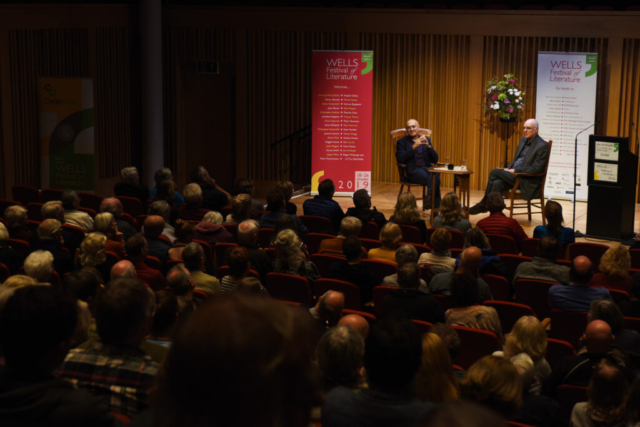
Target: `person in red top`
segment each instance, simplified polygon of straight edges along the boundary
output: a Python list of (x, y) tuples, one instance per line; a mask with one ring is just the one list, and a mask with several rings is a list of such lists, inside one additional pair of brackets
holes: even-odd
[(482, 230), (486, 235), (491, 234), (505, 235), (513, 238), (516, 242), (518, 249), (521, 249), (522, 241), (528, 237), (526, 233), (517, 221), (512, 218), (506, 217), (503, 212), (505, 206), (503, 198), (501, 194), (497, 192), (491, 192), (487, 198), (486, 207), (491, 215), (477, 222), (476, 226)]
[(134, 265), (138, 279), (149, 286), (154, 291), (165, 289), (168, 285), (167, 281), (160, 271), (149, 267), (144, 263), (148, 253), (148, 246), (146, 240), (142, 235), (138, 233), (129, 239), (125, 244), (125, 248), (131, 262)]

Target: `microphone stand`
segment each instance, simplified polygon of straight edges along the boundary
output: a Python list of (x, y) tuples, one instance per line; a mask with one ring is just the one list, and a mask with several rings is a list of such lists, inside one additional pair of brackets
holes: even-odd
[(585, 131), (593, 127), (599, 123), (599, 121), (597, 121), (586, 128), (582, 130), (575, 136), (574, 159), (574, 176), (573, 199), (573, 223), (572, 227), (574, 230), (576, 237), (585, 237), (582, 233), (575, 229), (576, 212), (577, 194), (577, 163), (578, 141), (578, 136)]

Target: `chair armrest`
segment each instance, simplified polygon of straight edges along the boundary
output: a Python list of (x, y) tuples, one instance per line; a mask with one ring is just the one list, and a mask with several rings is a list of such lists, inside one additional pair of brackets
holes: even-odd
[(406, 168), (406, 164), (398, 163), (397, 162), (397, 166), (404, 168)]

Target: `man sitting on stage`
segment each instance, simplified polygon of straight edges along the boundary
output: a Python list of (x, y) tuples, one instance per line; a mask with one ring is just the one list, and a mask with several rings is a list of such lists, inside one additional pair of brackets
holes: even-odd
[[(487, 212), (486, 202), (488, 194), (492, 192), (498, 192), (501, 194), (505, 191), (510, 190), (515, 184), (516, 178), (515, 173), (521, 173), (538, 174), (544, 172), (549, 152), (548, 144), (538, 135), (539, 125), (537, 119), (528, 119), (524, 125), (524, 136), (520, 141), (516, 151), (515, 160), (504, 169), (495, 168), (491, 171), (483, 199), (475, 205), (469, 211), (470, 215), (474, 215)], [(541, 187), (542, 177), (525, 178), (523, 177), (520, 182), (519, 187), (523, 199), (529, 201), (538, 195)]]
[(418, 122), (414, 119), (409, 119), (406, 124), (406, 130), (408, 135), (397, 141), (397, 149), (396, 156), (398, 162), (406, 165), (407, 173), (409, 180), (413, 183), (428, 186), (427, 200), (423, 201), (424, 206), (431, 205), (430, 196), (434, 195), (435, 199), (435, 207), (439, 207), (441, 198), (440, 191), (440, 175), (436, 173), (435, 186), (435, 193), (432, 188), (432, 173), (428, 170), (438, 162), (438, 155), (432, 146), (430, 138), (419, 134), (420, 126)]

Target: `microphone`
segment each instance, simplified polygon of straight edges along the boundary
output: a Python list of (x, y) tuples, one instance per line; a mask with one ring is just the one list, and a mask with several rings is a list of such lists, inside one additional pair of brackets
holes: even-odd
[(636, 127), (634, 122), (631, 122), (632, 126), (635, 131), (636, 135), (636, 154), (638, 154), (639, 143), (638, 138), (638, 132), (637, 127)]
[[(575, 137), (574, 154), (574, 174), (573, 197), (573, 224), (572, 228), (575, 230), (576, 209), (577, 195), (577, 163), (578, 141), (578, 136), (585, 131), (597, 125), (601, 121), (597, 120), (597, 121), (579, 132)], [(583, 234), (576, 230), (575, 233), (576, 237), (584, 237)]]
[(586, 128), (580, 131), (576, 136), (576, 144), (577, 142), (577, 138), (580, 134), (594, 126), (600, 123), (600, 121), (599, 120), (594, 123), (590, 125)]

